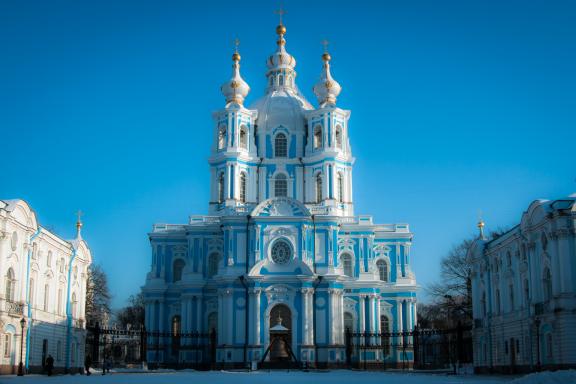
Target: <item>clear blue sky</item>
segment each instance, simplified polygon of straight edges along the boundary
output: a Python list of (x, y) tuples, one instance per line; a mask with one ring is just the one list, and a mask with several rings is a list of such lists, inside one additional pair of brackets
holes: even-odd
[[(572, 1), (350, 1), (313, 2), (285, 1), (288, 51), (297, 58), (298, 84), (311, 101), (315, 101), (311, 89), (321, 70), (322, 38), (330, 40), (333, 74), (343, 87), (338, 106), (352, 110), (350, 133), (355, 156), (354, 189), (357, 214), (373, 214), (377, 223), (408, 222), (414, 232), (413, 267), (422, 286), (437, 279), (439, 259), (459, 240), (474, 233), (478, 210), (482, 210), (488, 229), (515, 224), (533, 198), (560, 198), (576, 191), (576, 91), (576, 3)], [(90, 244), (95, 260), (107, 270), (117, 307), (142, 286), (151, 261), (147, 233), (155, 222), (185, 223), (189, 214), (206, 214), (209, 188), (208, 158), (213, 127), (211, 112), (225, 105), (218, 86), (229, 78), (234, 37), (241, 38), (242, 75), (252, 88), (248, 104), (264, 92), (265, 59), (275, 48), (276, 2), (210, 1), (201, 5), (191, 1), (4, 1), (0, 5), (0, 198), (25, 198), (36, 210), (43, 225), (64, 236), (73, 236), (76, 209), (84, 210), (84, 236)]]

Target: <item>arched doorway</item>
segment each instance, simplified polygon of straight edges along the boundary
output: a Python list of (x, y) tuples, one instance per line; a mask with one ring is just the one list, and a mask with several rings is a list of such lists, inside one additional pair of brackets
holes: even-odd
[(291, 359), (292, 333), (292, 316), (290, 308), (283, 304), (278, 304), (271, 309), (269, 323), (270, 335), (270, 362), (287, 361)]

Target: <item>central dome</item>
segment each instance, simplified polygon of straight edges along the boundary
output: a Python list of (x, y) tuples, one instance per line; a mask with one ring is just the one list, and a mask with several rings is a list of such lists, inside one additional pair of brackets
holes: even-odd
[(305, 118), (303, 113), (307, 110), (312, 110), (313, 106), (297, 91), (286, 88), (272, 89), (265, 95), (251, 105), (250, 109), (254, 109), (258, 111), (258, 116), (256, 122), (258, 128), (264, 132), (271, 130), (279, 126), (282, 126), (290, 130), (300, 130), (304, 129)]

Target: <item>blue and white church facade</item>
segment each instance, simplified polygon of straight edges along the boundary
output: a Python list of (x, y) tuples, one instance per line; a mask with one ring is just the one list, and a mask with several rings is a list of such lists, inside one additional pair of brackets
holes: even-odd
[[(410, 249), (413, 236), (407, 224), (374, 224), (372, 216), (354, 215), (352, 172), (354, 161), (349, 141), (349, 112), (335, 105), (342, 87), (331, 77), (329, 53), (324, 53), (320, 79), (313, 89), (319, 103), (315, 109), (296, 87), (296, 59), (286, 51), (285, 26), (278, 25), (277, 49), (267, 60), (267, 87), (264, 96), (247, 108), (243, 101), (251, 90), (240, 74), (240, 54), (234, 52), (232, 76), (221, 88), (226, 100), (225, 107), (213, 113), (214, 133), (210, 159), (211, 190), (208, 216), (191, 216), (187, 224), (156, 224), (149, 236), (152, 249), (152, 263), (144, 287), (147, 330), (179, 333), (215, 331), (217, 336), (216, 361), (232, 366), (257, 361), (274, 359), (274, 355), (265, 353), (271, 342), (271, 329), (286, 329), (288, 342), (296, 358), (304, 364), (326, 366), (345, 362), (345, 332), (396, 332), (413, 330), (416, 322), (416, 282), (410, 261)], [(148, 363), (186, 362), (197, 358), (192, 351), (181, 350), (175, 355), (167, 342), (165, 350), (148, 352)], [(402, 357), (392, 352), (375, 351), (363, 357), (373, 361), (399, 362)]]

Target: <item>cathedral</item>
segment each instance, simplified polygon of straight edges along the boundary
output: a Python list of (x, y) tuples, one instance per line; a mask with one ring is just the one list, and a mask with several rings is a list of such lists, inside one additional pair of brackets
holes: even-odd
[[(276, 50), (266, 60), (266, 87), (264, 95), (248, 107), (243, 104), (251, 88), (240, 74), (241, 57), (237, 50), (232, 56), (232, 76), (221, 88), (226, 104), (214, 113), (213, 141), (210, 159), (210, 192), (209, 215), (191, 216), (186, 224), (155, 224), (149, 236), (152, 250), (151, 269), (143, 286), (147, 331), (168, 334), (211, 333), (215, 338), (214, 360), (230, 367), (274, 361), (286, 356), (305, 366), (337, 366), (346, 360), (346, 332), (384, 333), (410, 331), (416, 324), (416, 282), (410, 260), (410, 249), (413, 236), (407, 224), (376, 224), (370, 215), (354, 215), (352, 172), (355, 160), (349, 141), (349, 111), (336, 106), (341, 87), (331, 74), (331, 57), (327, 51), (322, 56), (320, 78), (313, 88), (318, 104), (314, 107), (298, 89), (296, 82), (296, 60), (286, 49), (286, 27), (281, 23), (276, 29)], [(174, 342), (161, 342), (157, 351), (148, 350), (147, 363), (167, 364), (198, 359), (198, 350), (174, 349)], [(391, 348), (366, 352), (364, 359), (393, 364), (407, 358)], [(282, 334), (283, 347), (271, 347), (275, 334)]]

